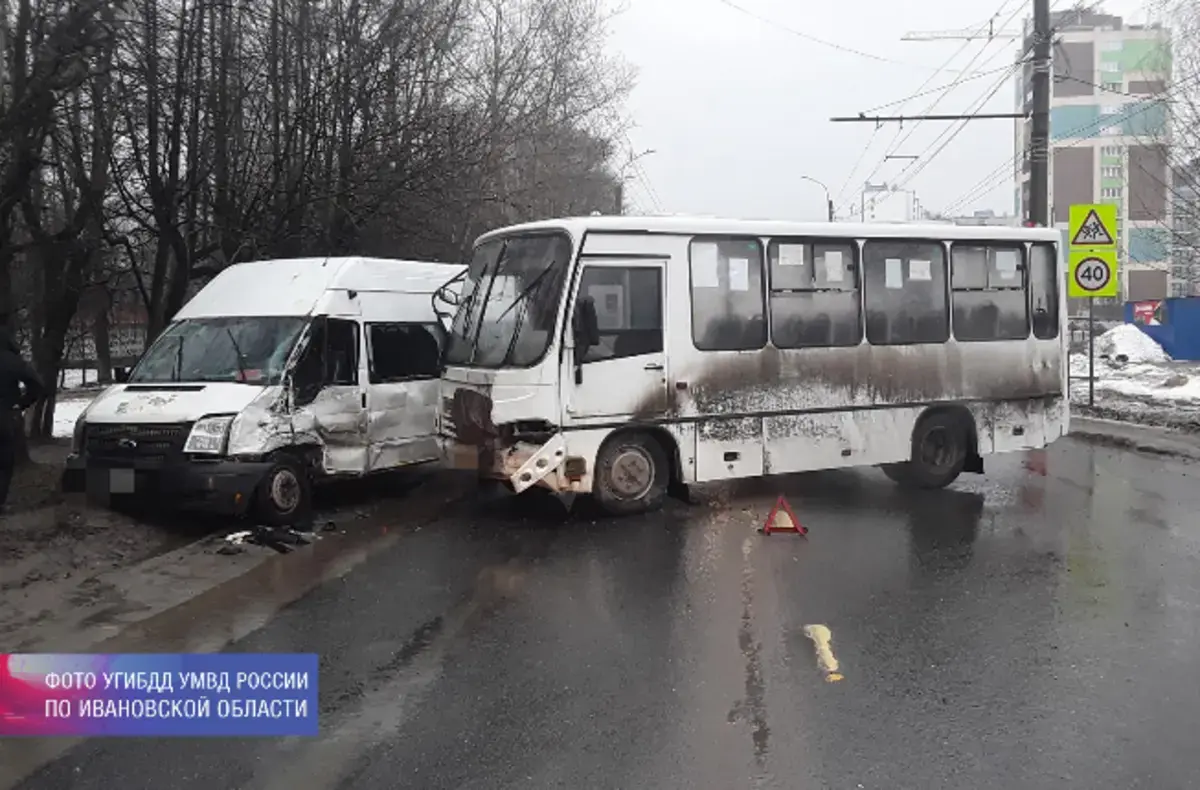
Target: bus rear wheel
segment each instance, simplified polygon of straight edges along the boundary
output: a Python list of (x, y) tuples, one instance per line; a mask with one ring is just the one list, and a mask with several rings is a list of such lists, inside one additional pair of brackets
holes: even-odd
[(911, 461), (899, 464), (887, 464), (882, 467), (885, 474), (894, 481), (904, 486), (922, 489), (937, 489), (944, 488), (954, 482), (963, 471), (968, 453), (968, 430), (962, 419), (951, 413), (936, 413), (923, 418), (913, 431)]
[(667, 455), (658, 441), (645, 433), (631, 432), (617, 435), (606, 442), (598, 454), (594, 471), (593, 496), (601, 508), (610, 515), (621, 516), (650, 512), (661, 508), (667, 495), (670, 477)]

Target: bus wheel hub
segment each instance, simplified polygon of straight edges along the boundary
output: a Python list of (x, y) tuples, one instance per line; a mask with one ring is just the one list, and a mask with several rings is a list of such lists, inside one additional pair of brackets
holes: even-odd
[(653, 485), (654, 473), (653, 461), (640, 448), (628, 447), (621, 450), (612, 464), (611, 487), (614, 493), (624, 499), (636, 499), (645, 495)]

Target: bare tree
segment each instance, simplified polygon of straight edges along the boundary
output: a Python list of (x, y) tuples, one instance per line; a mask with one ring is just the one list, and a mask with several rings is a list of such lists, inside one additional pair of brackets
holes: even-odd
[[(121, 0), (0, 0), (0, 45), (7, 54), (0, 75), (0, 304), (27, 305), (20, 326), (44, 377), (55, 382), (68, 345), (93, 343), (106, 368), (110, 310), (126, 309), (132, 296), (146, 314), (148, 343), (167, 325), (195, 288), (229, 264), (255, 258), (353, 253), (459, 260), (477, 233), (500, 223), (609, 208), (617, 181), (609, 164), (632, 75), (606, 50), (607, 0)], [(53, 397), (36, 414), (34, 433), (51, 432)]]

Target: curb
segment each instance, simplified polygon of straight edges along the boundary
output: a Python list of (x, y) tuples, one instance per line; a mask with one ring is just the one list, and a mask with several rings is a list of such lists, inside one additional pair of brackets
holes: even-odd
[(1069, 426), (1069, 436), (1096, 444), (1130, 450), (1152, 455), (1169, 456), (1200, 461), (1200, 437), (1172, 429), (1098, 418), (1071, 416)]

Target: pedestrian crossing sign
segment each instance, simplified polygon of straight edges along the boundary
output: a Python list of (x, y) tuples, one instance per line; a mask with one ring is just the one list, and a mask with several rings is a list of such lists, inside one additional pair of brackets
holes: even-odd
[(1071, 248), (1092, 250), (1099, 248), (1115, 249), (1117, 245), (1116, 223), (1117, 217), (1116, 204), (1077, 204), (1070, 206), (1069, 238)]

